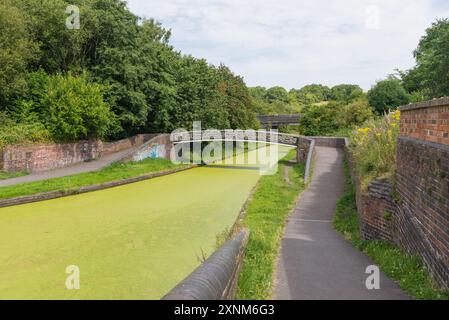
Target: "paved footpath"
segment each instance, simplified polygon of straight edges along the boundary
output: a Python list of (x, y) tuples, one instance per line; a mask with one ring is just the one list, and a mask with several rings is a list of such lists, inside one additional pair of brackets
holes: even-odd
[(82, 173), (90, 172), (99, 170), (121, 159), (129, 153), (133, 149), (127, 149), (99, 158), (99, 159), (87, 162), (82, 162), (72, 165), (68, 167), (41, 172), (37, 173), (33, 173), (29, 175), (4, 180), (0, 180), (0, 187), (13, 185), (21, 183), (31, 182), (54, 178), (62, 177)]
[(380, 290), (368, 290), (365, 285), (366, 278), (370, 275), (365, 274), (366, 267), (375, 264), (372, 260), (355, 248), (333, 229), (332, 220), (336, 207), (336, 202), (343, 192), (344, 188), (343, 150), (334, 148), (322, 147), (316, 147), (316, 161), (313, 180), (309, 187), (302, 195), (286, 226), (277, 268), (274, 296), (277, 299), (290, 300), (349, 299), (360, 299), (364, 300), (375, 299), (410, 299), (391, 279), (381, 273), (380, 280)]

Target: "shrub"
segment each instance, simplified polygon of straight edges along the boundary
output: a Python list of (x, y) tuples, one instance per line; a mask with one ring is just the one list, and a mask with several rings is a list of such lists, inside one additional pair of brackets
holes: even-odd
[(368, 99), (371, 106), (376, 110), (378, 114), (382, 114), (390, 110), (395, 110), (399, 106), (407, 104), (410, 100), (409, 94), (406, 91), (399, 80), (395, 78), (391, 77), (389, 79), (377, 82), (377, 83), (368, 93)]
[(395, 169), (397, 140), (399, 133), (400, 112), (396, 111), (374, 120), (369, 120), (361, 127), (354, 131), (350, 139), (350, 146), (356, 165), (356, 170), (360, 177), (364, 189), (375, 178), (389, 178), (393, 177)]
[(301, 113), (301, 121), (300, 130), (301, 134), (312, 136), (321, 135), (332, 135), (337, 133), (341, 134), (353, 129), (373, 117), (373, 113), (365, 98), (361, 98), (347, 104), (340, 102), (323, 103), (311, 105), (304, 107)]
[(347, 102), (357, 99), (363, 96), (364, 95), (363, 90), (360, 86), (356, 85), (346, 84), (342, 84), (340, 85), (334, 86), (331, 90), (331, 99), (333, 100)]
[(19, 144), (23, 144), (30, 143), (47, 141), (51, 140), (49, 131), (45, 129), (44, 125), (38, 122), (32, 122), (28, 123), (22, 122), (16, 122), (10, 119), (11, 118), (5, 114), (7, 113), (0, 113), (0, 149), (8, 145)]
[(42, 72), (37, 72), (30, 75), (28, 79), (28, 93), (19, 103), (20, 117), (21, 119), (36, 115), (41, 123), (43, 123), (55, 141), (74, 141), (82, 139), (99, 138), (105, 138), (109, 132), (115, 128), (116, 123), (116, 119), (109, 107), (103, 100), (103, 91), (105, 87), (99, 84), (89, 82), (87, 73), (83, 73), (79, 76), (68, 74), (64, 75), (60, 74), (49, 76)]
[(300, 128), (300, 132), (305, 135), (310, 136), (326, 135), (338, 130), (338, 125), (337, 121), (338, 111), (333, 105), (327, 104), (317, 104), (315, 105), (309, 105), (304, 107), (301, 113)]

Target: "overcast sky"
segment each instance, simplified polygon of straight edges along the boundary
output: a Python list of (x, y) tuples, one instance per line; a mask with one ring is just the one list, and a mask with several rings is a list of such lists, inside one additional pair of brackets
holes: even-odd
[(449, 17), (449, 0), (128, 0), (128, 6), (132, 12), (141, 17), (154, 18), (162, 23), (164, 27), (172, 30), (171, 44), (183, 53), (206, 59), (213, 64), (225, 63), (236, 73), (244, 77), (249, 86), (261, 85), (268, 87), (280, 85), (288, 89), (312, 83), (319, 83), (331, 86), (342, 83), (354, 83), (368, 89), (378, 80), (394, 72), (396, 68), (407, 69), (414, 65), (412, 53), (426, 29), (438, 18)]

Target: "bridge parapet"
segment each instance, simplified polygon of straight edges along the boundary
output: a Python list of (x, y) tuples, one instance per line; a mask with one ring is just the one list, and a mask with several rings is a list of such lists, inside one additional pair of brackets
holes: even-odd
[(253, 130), (235, 130), (230, 129), (226, 130), (218, 130), (186, 131), (180, 131), (171, 134), (171, 141), (175, 144), (180, 143), (205, 141), (206, 142), (211, 141), (248, 142), (271, 143), (282, 144), (297, 147), (303, 140), (308, 138), (300, 136), (275, 132), (277, 131)]
[(298, 125), (300, 121), (300, 115), (298, 114), (289, 114), (285, 115), (258, 115), (257, 118), (261, 124), (263, 128), (278, 128), (279, 126), (286, 125)]

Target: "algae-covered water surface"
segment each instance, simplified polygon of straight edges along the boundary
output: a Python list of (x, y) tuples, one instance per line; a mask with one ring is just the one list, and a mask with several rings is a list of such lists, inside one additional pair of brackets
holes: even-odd
[[(216, 236), (234, 223), (244, 202), (260, 177), (258, 170), (247, 170), (211, 167), (201, 167), (171, 175), (100, 191), (35, 203), (0, 209), (0, 299), (159, 299), (197, 267), (203, 254), (209, 255), (215, 250)], [(73, 290), (66, 289), (66, 268), (71, 265), (78, 266), (80, 273), (80, 288)]]

